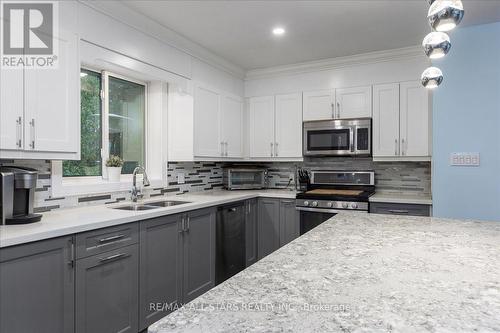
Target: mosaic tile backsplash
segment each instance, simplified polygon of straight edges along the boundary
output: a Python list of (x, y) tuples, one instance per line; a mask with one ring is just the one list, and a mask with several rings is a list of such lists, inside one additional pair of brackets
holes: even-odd
[[(291, 175), (295, 175), (296, 168), (304, 168), (310, 170), (375, 170), (376, 188), (377, 192), (396, 193), (410, 193), (418, 195), (429, 196), (431, 192), (431, 162), (374, 162), (370, 159), (350, 158), (315, 158), (295, 163), (281, 162), (260, 164), (268, 169), (268, 188), (295, 188), (295, 182), (289, 180)], [(167, 177), (168, 185), (164, 188), (144, 188), (143, 194), (145, 198), (160, 196), (167, 194), (181, 194), (189, 192), (207, 191), (222, 188), (222, 173), (223, 163), (203, 162), (172, 162), (168, 164)], [(51, 162), (44, 160), (0, 160), (0, 164), (25, 166), (40, 170), (35, 197), (35, 211), (42, 212), (62, 208), (89, 205), (113, 203), (130, 199), (130, 194), (126, 191), (88, 195), (57, 197), (52, 197), (51, 180)], [(177, 184), (177, 177), (179, 173), (183, 173), (185, 177), (185, 184)], [(248, 165), (254, 163), (239, 163), (235, 165)]]

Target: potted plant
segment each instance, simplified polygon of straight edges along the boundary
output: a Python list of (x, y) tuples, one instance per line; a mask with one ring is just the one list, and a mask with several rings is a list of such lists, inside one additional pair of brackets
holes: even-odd
[(114, 155), (110, 155), (106, 162), (108, 181), (113, 182), (118, 182), (120, 181), (120, 177), (123, 164), (123, 160), (118, 156)]

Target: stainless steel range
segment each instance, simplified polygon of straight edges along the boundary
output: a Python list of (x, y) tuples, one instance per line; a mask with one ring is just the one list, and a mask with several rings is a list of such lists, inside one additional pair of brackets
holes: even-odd
[(369, 208), (368, 198), (375, 193), (374, 178), (374, 171), (312, 171), (309, 176), (310, 180), (307, 185), (307, 190), (297, 194), (296, 199), (296, 208), (300, 213), (300, 234), (303, 234), (324, 222), (342, 210), (351, 210), (368, 212)]

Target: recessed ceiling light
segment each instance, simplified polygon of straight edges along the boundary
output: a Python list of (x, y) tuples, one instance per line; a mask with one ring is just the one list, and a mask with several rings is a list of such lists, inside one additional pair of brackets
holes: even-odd
[(273, 27), (272, 33), (275, 35), (279, 36), (285, 34), (285, 29), (282, 27), (275, 27), (274, 29)]

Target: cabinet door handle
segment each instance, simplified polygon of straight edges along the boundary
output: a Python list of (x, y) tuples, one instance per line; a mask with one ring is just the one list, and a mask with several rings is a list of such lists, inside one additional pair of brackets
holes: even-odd
[(332, 117), (333, 118), (335, 118), (335, 105), (332, 101), (331, 105)]
[(35, 148), (35, 120), (33, 117), (32, 119), (29, 124), (30, 124), (31, 128), (31, 142), (30, 146), (33, 151)]
[(102, 262), (106, 262), (115, 260), (120, 259), (124, 257), (128, 256), (127, 253), (121, 253), (113, 255), (104, 258), (100, 258), (99, 261)]
[(105, 243), (116, 240), (121, 239), (125, 237), (125, 235), (121, 234), (122, 235), (117, 235), (104, 238), (100, 239), (99, 238), (99, 243)]
[(275, 146), (275, 155), (277, 158), (278, 154), (278, 147), (279, 145), (276, 141)]
[(227, 158), (228, 154), (228, 143), (226, 140), (225, 145), (225, 155)]
[(221, 156), (224, 156), (224, 143), (222, 140), (220, 143), (221, 153), (220, 152)]
[(395, 139), (395, 154), (397, 157), (398, 153), (398, 139)]
[(184, 226), (185, 224), (185, 220), (184, 216), (181, 217), (180, 230), (179, 229), (178, 233), (183, 233), (185, 230)]
[(337, 118), (340, 118), (340, 113), (341, 107), (340, 102), (337, 102)]
[(69, 241), (70, 249), (70, 258), (68, 262), (68, 265), (72, 267), (74, 267), (75, 257), (75, 247), (74, 242), (72, 237)]
[(20, 115), (16, 121), (16, 130), (17, 128), (16, 135), (17, 139), (16, 142), (16, 146), (19, 148), (23, 147), (22, 146), (22, 118)]
[(189, 232), (190, 226), (190, 218), (188, 215), (187, 218), (186, 227), (187, 225), (186, 230), (188, 232)]
[(405, 149), (405, 139), (403, 138), (401, 143), (401, 147), (402, 155), (404, 156), (406, 152)]
[(272, 142), (270, 144), (270, 156), (273, 157), (273, 146), (274, 146)]

